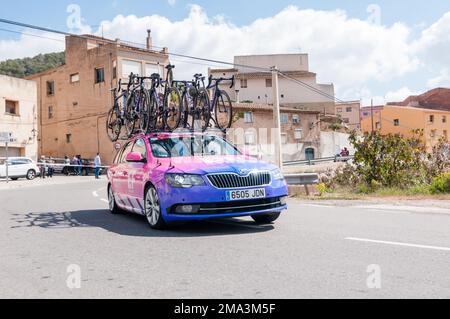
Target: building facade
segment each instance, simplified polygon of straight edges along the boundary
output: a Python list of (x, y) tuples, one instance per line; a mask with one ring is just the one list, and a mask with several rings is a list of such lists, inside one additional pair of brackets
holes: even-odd
[[(274, 160), (274, 148), (273, 144), (275, 131), (274, 129), (273, 108), (271, 105), (250, 103), (235, 103), (234, 108), (235, 118), (232, 128), (228, 134), (228, 138), (235, 144), (241, 147), (248, 149), (252, 155), (259, 155), (264, 159), (270, 161)], [(321, 157), (320, 150), (320, 112), (316, 111), (302, 111), (292, 108), (282, 107), (280, 111), (282, 153), (284, 161), (312, 159)]]
[[(0, 75), (0, 131), (13, 133), (14, 143), (9, 143), (8, 152), (8, 156), (16, 157), (21, 156), (29, 157), (35, 160), (37, 159), (38, 144), (37, 137), (38, 122), (37, 121), (37, 87), (36, 82)], [(0, 145), (0, 157), (6, 157), (6, 152), (5, 145)]]
[(147, 40), (147, 48), (138, 48), (123, 43), (118, 40), (114, 41), (92, 36), (66, 36), (66, 60), (65, 65), (28, 77), (36, 83), (38, 92), (39, 136), (39, 155), (58, 157), (80, 155), (84, 158), (94, 158), (98, 151), (105, 164), (110, 164), (115, 154), (115, 148), (108, 138), (106, 132), (106, 119), (107, 113), (113, 104), (111, 89), (117, 86), (119, 78), (127, 79), (129, 74), (150, 75), (154, 73), (164, 74), (164, 66), (169, 63), (167, 50), (157, 51), (152, 50), (150, 34)]
[(361, 106), (361, 101), (351, 101), (349, 102), (336, 103), (336, 114), (349, 129), (354, 130), (360, 130), (361, 126), (361, 120), (360, 116)]
[(384, 108), (384, 106), (375, 106), (371, 107), (362, 107), (360, 111), (360, 119), (361, 127), (362, 129), (362, 124), (364, 120), (364, 122), (367, 127), (367, 123), (369, 123), (370, 132), (372, 129), (372, 121), (373, 123), (373, 129), (380, 129), (381, 127), (381, 120), (382, 122), (381, 112)]
[[(263, 68), (267, 69), (276, 66), (285, 76), (279, 76), (279, 100), (281, 106), (290, 107), (305, 111), (316, 111), (329, 114), (335, 114), (334, 92), (334, 88), (333, 84), (321, 84), (317, 83), (317, 75), (309, 70), (309, 58), (307, 54), (277, 54), (273, 55), (260, 55), (238, 56), (234, 58), (234, 68), (228, 69), (209, 69), (209, 74), (215, 77), (230, 77), (234, 75), (236, 78), (236, 83), (235, 87), (230, 89), (225, 82), (220, 89), (226, 90), (233, 101), (271, 105), (273, 102), (272, 73), (258, 70), (258, 68)], [(251, 66), (256, 68), (249, 68), (243, 66)], [(323, 94), (318, 93), (319, 90)]]
[[(391, 134), (400, 134), (406, 137), (418, 136), (415, 130), (420, 130), (424, 133), (422, 138), (428, 152), (431, 152), (433, 147), (443, 138), (448, 141), (450, 129), (450, 111), (435, 110), (422, 108), (405, 106), (387, 105), (380, 111), (378, 120), (376, 120), (375, 129), (384, 135)], [(372, 128), (372, 121), (370, 116), (362, 120), (362, 132), (371, 132)]]

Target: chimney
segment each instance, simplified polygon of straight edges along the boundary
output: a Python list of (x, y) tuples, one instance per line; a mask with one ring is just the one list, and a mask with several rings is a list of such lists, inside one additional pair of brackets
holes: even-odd
[(146, 41), (146, 46), (147, 50), (151, 50), (152, 48), (152, 43), (151, 30), (149, 29), (148, 28), (147, 33), (148, 33)]

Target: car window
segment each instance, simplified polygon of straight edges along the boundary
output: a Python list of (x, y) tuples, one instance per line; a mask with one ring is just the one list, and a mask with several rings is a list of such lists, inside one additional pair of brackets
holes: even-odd
[(141, 139), (138, 139), (134, 145), (133, 150), (133, 152), (136, 152), (142, 155), (143, 158), (147, 158), (147, 154), (145, 141)]
[(132, 152), (132, 151), (134, 144), (133, 142), (129, 142), (125, 147), (121, 156), (121, 158), (120, 162), (122, 163), (126, 163), (126, 158), (129, 153)]
[(150, 138), (153, 155), (158, 158), (177, 157), (204, 156), (236, 155), (240, 154), (236, 148), (221, 138), (214, 136), (195, 136), (191, 137), (176, 137), (164, 139)]

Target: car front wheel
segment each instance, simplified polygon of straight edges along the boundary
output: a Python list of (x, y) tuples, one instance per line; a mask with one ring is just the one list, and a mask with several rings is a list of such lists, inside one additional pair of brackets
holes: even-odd
[(162, 216), (160, 202), (159, 197), (156, 190), (153, 186), (147, 188), (145, 195), (145, 200), (144, 205), (146, 218), (151, 228), (161, 230), (166, 228), (166, 224)]
[(32, 170), (29, 170), (27, 173), (26, 178), (29, 180), (34, 180), (36, 176), (36, 171)]
[(265, 214), (255, 215), (251, 216), (256, 223), (261, 224), (269, 224), (275, 221), (280, 217), (281, 213), (273, 213), (269, 214)]

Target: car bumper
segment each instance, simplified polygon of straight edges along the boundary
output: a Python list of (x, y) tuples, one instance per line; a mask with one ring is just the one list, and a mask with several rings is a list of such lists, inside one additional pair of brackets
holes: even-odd
[[(288, 208), (285, 201), (288, 193), (286, 184), (282, 181), (277, 181), (266, 187), (251, 187), (247, 189), (265, 188), (266, 192), (266, 198), (241, 201), (226, 201), (226, 192), (233, 189), (218, 189), (209, 185), (200, 187), (195, 187), (188, 189), (178, 189), (165, 185), (160, 193), (161, 201), (161, 207), (164, 217), (167, 222), (177, 221), (198, 220), (217, 218), (246, 216), (276, 212), (280, 212)], [(182, 213), (176, 208), (180, 206), (191, 206), (195, 207), (194, 212), (188, 213)]]

